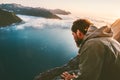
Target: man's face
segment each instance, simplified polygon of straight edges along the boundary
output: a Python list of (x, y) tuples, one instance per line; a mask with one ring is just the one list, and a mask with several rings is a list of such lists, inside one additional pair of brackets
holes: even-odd
[(83, 40), (83, 34), (80, 32), (72, 32), (72, 34), (76, 43), (77, 47), (79, 47)]

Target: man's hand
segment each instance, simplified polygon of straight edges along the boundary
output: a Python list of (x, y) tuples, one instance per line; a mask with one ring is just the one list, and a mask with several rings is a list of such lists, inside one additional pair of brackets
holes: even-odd
[(65, 72), (63, 73), (62, 73), (61, 77), (65, 80), (69, 80), (73, 79), (77, 77), (74, 73), (72, 74), (67, 73), (69, 72)]

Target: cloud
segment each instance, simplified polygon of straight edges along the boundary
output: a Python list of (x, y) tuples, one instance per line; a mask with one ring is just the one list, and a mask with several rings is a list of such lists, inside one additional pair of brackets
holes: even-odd
[[(23, 19), (24, 22), (20, 24), (16, 25), (15, 24), (11, 25), (11, 27), (8, 26), (8, 27), (4, 29), (8, 30), (12, 29), (17, 30), (22, 30), (27, 28), (40, 29), (46, 29), (46, 28), (50, 29), (55, 28), (66, 29), (70, 29), (72, 25), (73, 21), (77, 20), (75, 19), (83, 18), (91, 20), (95, 25), (95, 26), (100, 27), (106, 25), (113, 24), (111, 23), (115, 21), (111, 18), (100, 17), (90, 16), (82, 16), (81, 14), (81, 17), (79, 17), (71, 15), (57, 15), (62, 18), (62, 20), (54, 19), (48, 19), (40, 17), (29, 16), (23, 15), (16, 15), (18, 16), (22, 19)], [(5, 28), (0, 28), (3, 29)]]
[(16, 29), (22, 29), (30, 27), (37, 29), (50, 28), (58, 28), (69, 29), (71, 26), (73, 21), (73, 17), (71, 16), (66, 16), (58, 15), (60, 16), (64, 19), (63, 20), (53, 19), (48, 19), (40, 17), (26, 16), (22, 15), (18, 15), (19, 17), (25, 21), (25, 23), (17, 26), (16, 25)]

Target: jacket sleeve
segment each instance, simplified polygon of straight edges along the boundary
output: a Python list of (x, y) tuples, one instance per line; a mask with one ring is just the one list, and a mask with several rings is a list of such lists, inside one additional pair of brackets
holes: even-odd
[(74, 80), (98, 80), (99, 76), (100, 78), (101, 69), (102, 71), (102, 66), (104, 61), (105, 55), (105, 48), (102, 42), (95, 40), (97, 41), (91, 40), (90, 40), (86, 42), (83, 46), (80, 51), (80, 59), (79, 66), (80, 74), (79, 74), (77, 79)]

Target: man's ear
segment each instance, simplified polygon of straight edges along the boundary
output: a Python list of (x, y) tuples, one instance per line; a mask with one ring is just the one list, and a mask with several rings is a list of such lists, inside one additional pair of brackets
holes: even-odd
[(84, 36), (84, 34), (79, 30), (77, 30), (76, 35), (77, 33), (77, 35), (81, 40)]

